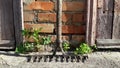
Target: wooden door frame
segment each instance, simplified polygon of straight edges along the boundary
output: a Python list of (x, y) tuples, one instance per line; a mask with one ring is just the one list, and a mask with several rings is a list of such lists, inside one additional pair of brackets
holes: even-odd
[(96, 34), (96, 29), (97, 15), (97, 0), (87, 0), (87, 18), (86, 31), (86, 43), (90, 45), (94, 45), (95, 44)]
[(4, 50), (9, 49), (15, 49), (16, 45), (20, 44), (21, 42), (22, 44), (22, 39), (23, 41), (22, 36), (21, 30), (23, 29), (23, 1), (21, 0), (12, 0), (12, 4), (14, 4), (11, 6), (14, 6), (10, 9), (13, 9), (13, 21), (14, 31), (13, 29), (14, 33), (15, 37), (14, 35), (14, 41), (10, 41), (12, 40), (8, 41), (4, 40), (6, 41), (2, 41), (1, 45), (2, 44), (6, 43), (5, 44), (5, 45), (10, 44), (14, 46), (10, 46), (0, 47), (0, 49), (4, 49), (2, 50), (6, 49)]
[(22, 33), (21, 33), (23, 28), (24, 28), (23, 24), (24, 26), (23, 19), (23, 0), (13, 0), (13, 9), (14, 17), (14, 21), (15, 35), (15, 41), (16, 43), (14, 44), (19, 45), (21, 42), (22, 44), (23, 38), (22, 37)]

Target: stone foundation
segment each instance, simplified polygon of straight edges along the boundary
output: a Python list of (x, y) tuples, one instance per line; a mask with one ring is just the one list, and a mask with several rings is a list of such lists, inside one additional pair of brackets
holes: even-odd
[[(75, 60), (71, 61), (71, 59), (67, 61), (63, 61), (59, 60), (60, 58), (57, 60), (59, 61), (56, 61), (56, 57), (54, 57), (50, 62), (49, 59), (46, 59), (49, 61), (39, 61), (36, 59), (38, 61), (34, 61), (35, 57), (34, 59), (32, 58), (33, 56), (40, 57), (40, 55), (38, 54), (34, 54), (32, 53), (28, 55), (21, 55), (19, 56), (14, 54), (14, 52), (0, 52), (0, 68), (120, 68), (120, 52), (96, 52), (88, 55), (88, 58), (83, 61), (81, 58), (77, 63)], [(57, 53), (58, 58), (61, 54), (62, 53)], [(30, 58), (34, 60), (32, 60), (28, 59)], [(29, 60), (31, 61), (28, 61)]]

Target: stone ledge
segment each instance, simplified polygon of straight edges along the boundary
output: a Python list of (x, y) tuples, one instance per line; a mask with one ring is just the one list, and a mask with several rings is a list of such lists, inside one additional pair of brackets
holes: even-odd
[(83, 63), (82, 61), (78, 62), (57, 62), (51, 61), (53, 62), (29, 62), (27, 61), (27, 57), (19, 56), (12, 55), (15, 53), (13, 52), (0, 52), (0, 68), (120, 68), (120, 52), (96, 52), (88, 55), (88, 59), (86, 59)]

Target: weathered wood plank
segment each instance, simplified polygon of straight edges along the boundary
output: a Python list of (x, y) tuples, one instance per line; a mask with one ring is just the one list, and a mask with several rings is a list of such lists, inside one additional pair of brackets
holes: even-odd
[(103, 1), (105, 0), (98, 0), (97, 7), (98, 9), (103, 7)]
[[(13, 10), (13, 0), (0, 0), (0, 41), (1, 39), (0, 43), (2, 43), (3, 40), (15, 40), (14, 34), (15, 36), (14, 31), (14, 23)], [(12, 47), (16, 47), (13, 45), (9, 45), (11, 44), (5, 45), (3, 43), (3, 46), (0, 45), (0, 47), (5, 47), (8, 49), (10, 48), (8, 46)]]
[(92, 25), (91, 38), (91, 45), (94, 45), (95, 44), (96, 34), (96, 29), (97, 17), (97, 0), (93, 0), (93, 5), (92, 18)]
[(120, 45), (120, 39), (97, 39), (96, 43), (97, 41), (97, 44), (104, 45)]
[(23, 36), (22, 38), (22, 33), (21, 32), (23, 31), (20, 31), (24, 28), (23, 21), (23, 4), (22, 0), (13, 0), (13, 5), (14, 17), (14, 21), (15, 31), (15, 35), (16, 45), (20, 44), (22, 42)]
[(15, 41), (13, 40), (0, 40), (0, 45), (7, 45), (5, 44), (10, 45), (14, 45), (15, 43)]
[(87, 7), (87, 24), (86, 28), (87, 26), (86, 35), (86, 42), (90, 45), (94, 45), (95, 44), (96, 32), (96, 25), (97, 19), (96, 21), (97, 17), (97, 0), (88, 0)]
[(103, 45), (99, 45), (98, 47), (97, 45), (97, 48), (104, 49), (116, 49), (120, 48), (120, 46), (118, 45), (107, 46)]
[(113, 33), (112, 38), (115, 39), (120, 39), (120, 0), (115, 0), (115, 6), (113, 7), (115, 7), (114, 11), (114, 15), (113, 28)]
[(12, 39), (13, 41), (14, 37), (14, 28), (13, 15), (12, 2), (12, 0), (8, 0), (10, 1), (6, 0), (2, 1), (4, 0), (0, 0), (0, 15), (1, 13), (0, 18), (0, 25), (1, 23), (0, 28), (1, 28), (0, 33), (1, 31), (0, 36), (1, 34), (0, 40), (3, 40), (8, 39), (8, 40)]
[(92, 0), (87, 0), (87, 17), (86, 15), (87, 19), (86, 32), (86, 42), (89, 44), (91, 44), (91, 32), (90, 34), (92, 26), (91, 25), (92, 20), (90, 16), (92, 16), (92, 1), (94, 0), (90, 1)]
[(111, 39), (112, 37), (112, 31), (113, 17), (113, 6), (114, 0), (104, 0), (103, 7), (99, 9), (98, 10), (98, 16), (97, 21), (98, 19), (97, 26), (97, 33), (96, 31), (97, 34), (96, 35), (97, 39)]

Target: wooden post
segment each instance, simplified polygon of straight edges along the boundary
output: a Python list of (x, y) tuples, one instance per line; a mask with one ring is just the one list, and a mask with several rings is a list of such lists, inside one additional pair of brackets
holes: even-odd
[(90, 34), (89, 36), (90, 32), (90, 28), (91, 16), (90, 18), (91, 14), (90, 15), (91, 11), (91, 0), (87, 0), (87, 19), (86, 32), (86, 43), (89, 44), (90, 44)]
[(113, 32), (112, 39), (120, 39), (120, 9), (119, 11), (120, 7), (120, 0), (113, 0), (115, 1), (114, 4), (114, 14), (113, 27), (113, 31), (112, 34)]
[(57, 0), (57, 17), (56, 15), (57, 19), (57, 28), (56, 26), (57, 30), (57, 44), (58, 46), (57, 45), (53, 54), (54, 56), (56, 53), (57, 49), (59, 46), (63, 54), (65, 54), (63, 49), (62, 46), (62, 0)]
[(23, 0), (13, 0), (13, 4), (14, 16), (14, 21), (15, 31), (15, 35), (16, 45), (20, 44), (20, 42), (21, 44), (23, 40), (22, 36), (22, 32), (21, 34), (22, 31), (21, 31), (23, 28)]
[(87, 28), (86, 33), (86, 40), (87, 44), (92, 45), (96, 44), (95, 43), (96, 27), (96, 24), (97, 20), (96, 22), (97, 16), (97, 0), (88, 0), (87, 3), (87, 23), (86, 30)]
[(95, 44), (96, 34), (96, 29), (97, 17), (97, 0), (93, 0), (93, 4), (92, 8), (93, 6), (92, 17), (92, 23), (91, 36), (91, 45), (94, 45)]

